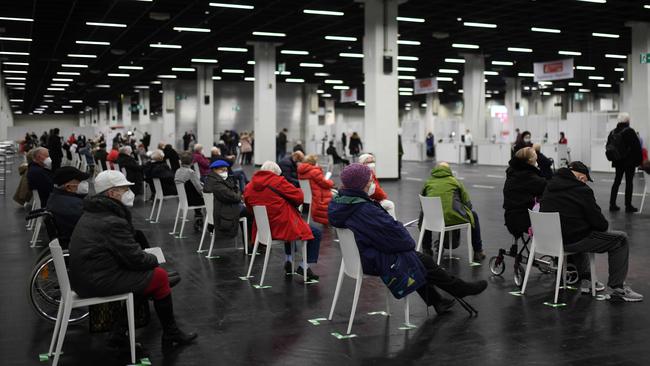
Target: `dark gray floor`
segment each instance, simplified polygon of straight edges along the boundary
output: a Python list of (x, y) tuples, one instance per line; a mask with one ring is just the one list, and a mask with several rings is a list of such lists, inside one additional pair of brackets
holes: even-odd
[[(176, 312), (184, 329), (199, 331), (200, 337), (196, 344), (164, 357), (160, 349), (160, 327), (154, 314), (150, 326), (137, 332), (138, 340), (148, 347), (153, 365), (386, 365), (395, 364), (498, 365), (509, 364), (532, 365), (647, 365), (649, 320), (646, 303), (615, 304), (570, 292), (561, 296), (567, 307), (553, 310), (542, 303), (552, 298), (553, 276), (534, 272), (526, 298), (508, 294), (515, 288), (512, 278), (512, 258), (507, 259), (507, 268), (503, 277), (490, 277), (486, 259), (484, 266), (469, 268), (463, 243), (456, 254), (462, 259), (451, 264), (451, 271), (466, 279), (489, 279), (490, 286), (484, 294), (468, 300), (480, 311), (479, 317), (471, 320), (458, 304), (452, 313), (437, 318), (432, 311), (430, 317), (418, 296), (412, 298), (411, 320), (418, 328), (408, 331), (398, 330), (403, 321), (402, 303), (392, 300), (392, 317), (366, 314), (383, 308), (385, 289), (377, 278), (365, 280), (353, 332), (359, 337), (346, 340), (337, 340), (329, 333), (346, 331), (354, 281), (347, 280), (333, 321), (314, 326), (307, 320), (327, 316), (333, 294), (340, 261), (338, 244), (332, 242), (332, 232), (326, 228), (319, 263), (313, 268), (321, 277), (321, 283), (304, 287), (298, 277), (285, 281), (280, 248), (274, 248), (267, 279), (272, 288), (257, 290), (237, 277), (244, 275), (248, 260), (240, 249), (220, 248), (220, 258), (210, 260), (196, 253), (199, 236), (187, 229), (188, 239), (179, 240), (169, 236), (176, 204), (166, 201), (160, 224), (149, 224), (144, 221), (150, 210), (139, 201), (134, 209), (134, 224), (148, 232), (151, 243), (162, 247), (171, 266), (182, 274), (183, 280), (173, 291)], [(40, 249), (29, 249), (30, 234), (24, 230), (24, 211), (11, 201), (18, 177), (9, 179), (9, 194), (0, 198), (0, 219), (3, 223), (0, 265), (4, 270), (0, 285), (4, 292), (0, 299), (0, 365), (37, 365), (39, 353), (47, 352), (53, 324), (40, 319), (31, 308), (27, 299), (27, 279)], [(509, 247), (511, 240), (503, 224), (502, 199), (503, 167), (454, 167), (469, 190), (480, 217), (486, 251), (490, 257), (501, 247)], [(613, 229), (626, 230), (631, 238), (629, 283), (639, 292), (649, 294), (648, 215), (606, 214)], [(104, 335), (89, 336), (86, 323), (69, 328), (61, 365), (124, 365), (107, 347)], [(381, 184), (396, 204), (399, 218), (404, 221), (416, 218), (418, 213), (417, 195), (430, 168), (431, 163), (405, 163), (403, 180)], [(594, 188), (601, 206), (606, 207), (612, 174), (595, 174)], [(606, 256), (598, 255), (599, 278), (605, 279), (607, 272)], [(262, 262), (258, 260), (253, 273), (259, 276)], [(643, 191), (642, 181), (636, 184), (637, 193)]]

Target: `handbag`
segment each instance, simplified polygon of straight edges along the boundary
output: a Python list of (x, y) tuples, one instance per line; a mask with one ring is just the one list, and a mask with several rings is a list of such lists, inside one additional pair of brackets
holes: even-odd
[(416, 271), (416, 268), (410, 267), (409, 268), (408, 263), (403, 256), (396, 256), (396, 260), (390, 267), (387, 274), (380, 276), (382, 280), (396, 299), (400, 299), (413, 292), (426, 283), (420, 271)]

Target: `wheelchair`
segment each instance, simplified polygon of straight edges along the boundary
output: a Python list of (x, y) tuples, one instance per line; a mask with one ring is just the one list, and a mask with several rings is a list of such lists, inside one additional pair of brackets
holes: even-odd
[[(28, 279), (28, 294), (29, 301), (36, 313), (43, 319), (53, 323), (56, 322), (61, 295), (53, 260), (49, 248), (45, 248), (39, 255)], [(25, 219), (29, 221), (33, 219), (42, 218), (44, 224), (50, 241), (58, 238), (58, 232), (54, 221), (54, 217), (52, 212), (45, 209), (39, 209), (30, 212)], [(72, 310), (69, 322), (76, 323), (85, 319), (88, 315), (88, 308), (77, 308)], [(67, 243), (61, 243), (64, 248), (63, 254), (67, 265), (69, 254), (67, 248)]]

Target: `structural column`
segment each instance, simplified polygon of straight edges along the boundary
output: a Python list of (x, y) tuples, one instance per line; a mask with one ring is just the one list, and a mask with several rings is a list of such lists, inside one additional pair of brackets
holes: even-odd
[(625, 24), (632, 29), (632, 41), (631, 54), (628, 58), (628, 63), (626, 79), (626, 83), (631, 83), (631, 87), (628, 89), (629, 94), (624, 93), (624, 97), (627, 98), (625, 105), (629, 108), (632, 126), (639, 132), (644, 141), (648, 141), (650, 129), (649, 121), (650, 111), (650, 64), (645, 63), (641, 64), (641, 54), (646, 54), (650, 52), (650, 23), (634, 22), (630, 22)]
[[(435, 120), (434, 115), (437, 115), (439, 107), (439, 97), (437, 93), (431, 93), (426, 95), (426, 99), (425, 120), (424, 118), (425, 124), (425, 133), (431, 132), (435, 135), (435, 128), (434, 123)], [(434, 138), (438, 137), (438, 136), (434, 136)]]
[[(486, 138), (487, 132), (487, 128), (485, 116), (485, 78), (484, 74), (485, 68), (483, 55), (475, 54), (465, 54), (464, 57), (466, 61), (464, 65), (463, 88), (463, 97), (464, 101), (463, 120), (466, 128), (470, 129), (470, 131), (475, 140), (482, 140)], [(460, 131), (461, 135), (465, 131)]]
[(100, 103), (98, 106), (98, 125), (103, 127), (104, 126), (108, 126), (109, 122), (108, 115), (108, 103)]
[(317, 89), (317, 85), (307, 84), (303, 88), (303, 108), (304, 114), (301, 125), (300, 138), (303, 142), (304, 146), (307, 150), (308, 153), (315, 152), (310, 149), (312, 145), (313, 137), (315, 135), (318, 124), (318, 111), (319, 107)]
[(277, 124), (276, 107), (276, 79), (275, 75), (276, 61), (276, 44), (263, 42), (253, 42), (255, 62), (254, 71), (255, 80), (254, 83), (254, 129), (255, 135), (254, 158), (254, 165), (262, 165), (266, 160), (276, 161), (276, 128)]
[(206, 65), (196, 65), (197, 79), (197, 126), (196, 135), (198, 142), (204, 146), (203, 154), (207, 154), (214, 142), (214, 90), (214, 82), (212, 79), (214, 66)]
[(166, 80), (162, 84), (163, 92), (163, 106), (162, 110), (163, 118), (163, 140), (168, 142), (174, 146), (177, 146), (176, 133), (176, 107), (175, 109), (176, 101), (175, 91), (176, 81)]
[(79, 121), (79, 127), (83, 127), (86, 126), (86, 120), (85, 115), (83, 111), (80, 111), (78, 115)]
[(398, 53), (397, 42), (398, 29), (397, 24), (398, 0), (366, 0), (364, 9), (365, 15), (364, 56), (363, 62), (365, 78), (365, 97), (364, 132), (365, 136), (361, 136), (364, 143), (364, 150), (375, 154), (377, 163), (376, 172), (378, 178), (398, 178), (398, 95), (397, 60)]
[(510, 137), (514, 140), (514, 123), (515, 116), (518, 116), (520, 112), (517, 108), (517, 103), (520, 102), (521, 96), (521, 86), (520, 82), (518, 78), (509, 77), (505, 79), (506, 88), (505, 93), (505, 105), (508, 113), (507, 118), (507, 125), (503, 127), (510, 133)]
[(116, 125), (118, 124), (117, 105), (117, 101), (110, 101), (109, 108), (109, 125), (111, 126)]
[(139, 89), (139, 106), (140, 104), (139, 113), (139, 125), (146, 125), (150, 123), (150, 94), (148, 89)]
[(132, 122), (131, 101), (131, 96), (125, 95), (123, 95), (121, 100), (122, 114), (121, 121), (122, 119), (122, 125), (125, 126), (131, 126)]

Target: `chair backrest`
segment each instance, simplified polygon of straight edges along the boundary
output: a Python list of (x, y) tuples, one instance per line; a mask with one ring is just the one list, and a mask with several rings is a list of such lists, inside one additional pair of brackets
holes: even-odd
[(562, 256), (564, 252), (561, 231), (560, 217), (558, 212), (535, 212), (528, 209), (533, 233), (533, 241), (535, 248), (535, 252), (555, 256)]
[(362, 272), (361, 267), (360, 255), (353, 232), (348, 229), (336, 228), (336, 232), (339, 239), (339, 242), (342, 254), (344, 270), (347, 276), (357, 279)]
[(211, 193), (202, 193), (205, 205), (206, 211), (206, 219), (208, 224), (214, 224), (213, 209), (214, 211), (214, 201), (213, 194)]
[(113, 163), (113, 170), (120, 171), (121, 171), (119, 164), (115, 163)]
[(179, 204), (182, 208), (186, 208), (189, 206), (186, 193), (184, 184), (180, 183), (176, 183), (176, 188), (179, 200)]
[(304, 197), (303, 202), (307, 204), (311, 204), (312, 200), (312, 193), (310, 185), (310, 181), (302, 179), (298, 181), (301, 189), (302, 189)]
[(257, 229), (257, 236), (260, 242), (267, 245), (270, 245), (272, 240), (271, 230), (266, 208), (265, 206), (254, 206), (253, 209), (254, 216)]
[(102, 162), (101, 161), (97, 161), (96, 165), (95, 163), (95, 168), (97, 171), (98, 172), (102, 172), (103, 170)]
[(160, 199), (164, 196), (163, 193), (162, 186), (161, 182), (159, 178), (153, 178), (152, 180), (154, 185), (155, 191), (155, 197), (159, 199)]
[(49, 247), (52, 255), (53, 260), (62, 298), (67, 295), (70, 290), (70, 284), (69, 280), (66, 266), (63, 254), (63, 250), (60, 245), (58, 239), (54, 239), (49, 243)]
[(195, 174), (200, 178), (200, 170), (199, 166), (197, 162), (194, 162), (192, 165), (192, 169), (193, 169)]
[(39, 209), (41, 208), (41, 203), (39, 194), (37, 190), (32, 190), (32, 199), (33, 201), (32, 206), (32, 210)]
[(422, 225), (424, 229), (435, 231), (439, 231), (445, 227), (444, 216), (440, 197), (426, 197), (420, 195), (419, 197), (424, 217)]
[(127, 173), (125, 168), (121, 168), (120, 170), (125, 177), (127, 176)]

